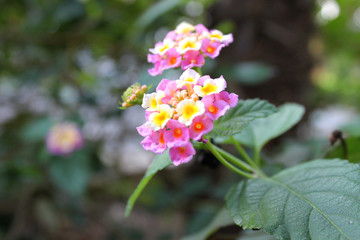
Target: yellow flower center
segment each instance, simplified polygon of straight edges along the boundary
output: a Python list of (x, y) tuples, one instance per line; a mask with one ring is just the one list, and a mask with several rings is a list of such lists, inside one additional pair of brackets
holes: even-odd
[(154, 122), (157, 126), (161, 126), (165, 120), (167, 120), (168, 117), (166, 112), (161, 112), (157, 114), (156, 115), (154, 118)]
[(165, 143), (164, 137), (164, 133), (161, 133), (159, 140), (159, 143), (162, 145), (166, 144)]
[(152, 109), (156, 109), (158, 104), (157, 103), (156, 98), (155, 97), (151, 99), (150, 102), (150, 106)]
[(174, 130), (174, 136), (177, 138), (181, 136), (182, 134), (182, 130), (177, 128), (177, 129)]
[(58, 133), (59, 135), (57, 136), (57, 140), (60, 145), (68, 145), (74, 142), (75, 138), (76, 138), (75, 133), (71, 131), (63, 131)]
[(211, 46), (208, 46), (206, 50), (207, 50), (207, 52), (211, 54), (212, 53), (215, 51), (215, 48)]
[(161, 53), (165, 52), (169, 47), (169, 45), (168, 44), (164, 44), (159, 50)]
[(177, 59), (175, 58), (177, 57), (172, 57), (169, 62), (170, 65), (174, 65), (175, 64)]
[(208, 111), (211, 113), (216, 114), (218, 112), (218, 108), (213, 105), (211, 105), (208, 107)]
[(202, 89), (202, 93), (203, 92), (205, 96), (214, 92), (217, 90), (217, 86), (215, 85), (210, 84), (206, 84)]
[(183, 46), (183, 49), (190, 48), (195, 48), (196, 46), (194, 42), (187, 41)]
[(223, 36), (219, 33), (214, 33), (210, 35), (212, 36), (211, 37), (219, 39), (223, 38), (221, 37)]
[(183, 118), (187, 120), (191, 119), (191, 117), (199, 111), (198, 107), (196, 105), (190, 104), (186, 104), (188, 105), (184, 106), (183, 113)]
[(198, 122), (194, 124), (194, 127), (195, 131), (200, 131), (204, 129), (204, 127), (203, 123), (199, 122)]

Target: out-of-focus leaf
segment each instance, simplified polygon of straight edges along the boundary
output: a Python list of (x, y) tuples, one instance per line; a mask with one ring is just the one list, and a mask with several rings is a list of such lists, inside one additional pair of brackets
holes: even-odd
[(247, 85), (257, 85), (265, 82), (274, 76), (276, 72), (274, 68), (263, 63), (251, 62), (248, 62), (244, 63), (240, 63), (230, 67), (225, 68), (224, 71), (229, 79), (234, 79), (242, 84)]
[[(347, 147), (347, 153), (349, 162), (356, 163), (360, 163), (360, 138), (358, 137), (352, 137), (345, 139), (345, 140)], [(344, 158), (344, 150), (341, 144), (339, 144), (334, 150), (328, 153), (326, 157), (329, 158)]]
[(183, 238), (183, 240), (196, 240), (205, 239), (222, 227), (234, 224), (234, 220), (230, 217), (229, 212), (225, 209), (223, 209), (219, 211), (219, 212), (209, 225), (197, 233)]
[(35, 141), (40, 141), (43, 140), (44, 142), (48, 131), (52, 125), (54, 123), (48, 118), (43, 118), (41, 119), (36, 119), (25, 126), (23, 130), (22, 135), (25, 140), (30, 142)]
[(239, 240), (276, 240), (276, 238), (261, 230), (257, 230), (255, 231), (251, 230), (247, 230), (243, 232), (239, 238), (236, 239)]
[(169, 152), (167, 151), (162, 154), (157, 156), (153, 161), (147, 170), (144, 176), (141, 180), (137, 187), (130, 197), (129, 198), (126, 207), (125, 214), (126, 218), (130, 214), (133, 207), (137, 199), (141, 193), (148, 183), (157, 172), (172, 164), (172, 162), (170, 159)]
[(359, 118), (354, 121), (347, 124), (343, 125), (340, 129), (349, 135), (352, 136), (360, 137), (360, 118)]
[(227, 208), (236, 223), (246, 229), (263, 229), (281, 239), (357, 239), (360, 235), (360, 219), (359, 215), (360, 207), (359, 195), (360, 189), (360, 168), (358, 164), (352, 164), (343, 160), (335, 159), (333, 160), (317, 160), (292, 167), (281, 172), (270, 178), (254, 179), (243, 181), (229, 190), (226, 199)]
[(290, 104), (285, 104), (279, 107), (279, 111), (265, 118), (255, 120), (248, 125), (242, 132), (238, 134), (234, 137), (236, 140), (249, 147), (255, 147), (256, 151), (260, 151), (263, 146), (269, 141), (274, 138), (279, 136), (287, 131), (296, 124), (300, 121), (305, 111), (304, 107), (298, 104), (288, 103)]
[(214, 122), (214, 127), (212, 131), (208, 135), (212, 137), (219, 137), (224, 138), (229, 137), (241, 132), (250, 122), (258, 118), (262, 118), (267, 116), (276, 112), (276, 107), (266, 101), (258, 99), (249, 99), (247, 100), (239, 100), (238, 104), (233, 108), (229, 110), (226, 114)]
[(90, 175), (90, 165), (87, 156), (84, 151), (74, 152), (71, 156), (65, 157), (55, 157), (49, 167), (51, 179), (57, 186), (72, 195), (80, 195), (84, 193), (86, 189)]
[(136, 21), (134, 25), (131, 29), (132, 29), (134, 33), (138, 33), (142, 31), (156, 19), (172, 9), (176, 7), (182, 3), (182, 1), (180, 0), (162, 0), (157, 2), (157, 3), (153, 5)]

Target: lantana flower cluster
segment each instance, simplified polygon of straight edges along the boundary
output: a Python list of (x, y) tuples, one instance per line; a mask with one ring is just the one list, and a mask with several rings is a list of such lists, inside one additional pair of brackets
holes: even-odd
[(185, 22), (182, 22), (177, 26), (175, 30), (169, 32), (166, 36), (163, 41), (157, 43), (154, 48), (150, 49), (151, 54), (148, 54), (148, 62), (153, 63), (154, 67), (148, 71), (150, 75), (155, 76), (161, 74), (163, 70), (167, 69), (180, 67), (184, 70), (195, 67), (200, 67), (204, 65), (206, 57), (215, 58), (218, 56), (222, 48), (230, 44), (233, 40), (232, 34), (228, 34), (224, 35), (221, 31), (215, 29), (213, 30), (208, 30), (204, 25), (200, 24), (195, 26)]
[(139, 134), (145, 138), (141, 143), (144, 148), (158, 154), (163, 153), (168, 147), (171, 160), (176, 166), (190, 161), (195, 153), (195, 150), (190, 140), (199, 141), (205, 141), (202, 137), (213, 129), (213, 122), (223, 115), (232, 107), (236, 106), (238, 99), (237, 94), (225, 92), (226, 82), (222, 76), (213, 80), (209, 75), (202, 76), (194, 70), (188, 69), (181, 75), (179, 79), (174, 81), (166, 79), (163, 79), (156, 88), (156, 92), (149, 94), (144, 94), (142, 106), (145, 110), (146, 123), (137, 128)]

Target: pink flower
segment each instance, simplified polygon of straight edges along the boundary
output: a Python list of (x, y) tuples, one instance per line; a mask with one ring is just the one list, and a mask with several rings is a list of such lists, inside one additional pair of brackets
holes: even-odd
[(213, 123), (211, 119), (205, 115), (202, 115), (195, 118), (190, 126), (189, 130), (190, 134), (190, 138), (194, 140), (200, 140), (202, 136), (210, 132), (213, 128)]
[(202, 42), (201, 51), (206, 55), (213, 59), (217, 57), (219, 55), (220, 51), (224, 45), (225, 44), (221, 44), (220, 42), (208, 39), (203, 39)]
[(229, 107), (235, 107), (237, 105), (238, 101), (238, 95), (234, 93), (229, 94), (227, 91), (224, 91), (220, 92), (220, 93), (216, 95), (216, 99), (220, 100), (224, 100), (226, 102), (231, 106)]
[(154, 67), (148, 70), (148, 72), (151, 76), (155, 76), (163, 74), (162, 73), (161, 62), (156, 62), (155, 64), (154, 62)]
[(169, 130), (164, 133), (164, 138), (167, 143), (167, 146), (171, 148), (172, 147), (182, 145), (189, 141), (189, 131), (187, 127), (176, 120), (170, 120), (167, 124), (166, 126)]
[(195, 31), (200, 34), (207, 33), (209, 33), (209, 30), (202, 24), (197, 24), (195, 27), (196, 30)]
[(212, 94), (204, 97), (203, 97), (201, 101), (205, 104), (205, 113), (212, 121), (217, 120), (219, 117), (224, 115), (229, 108), (230, 110), (230, 105), (226, 102), (223, 100), (217, 100), (215, 96), (219, 94)]
[(198, 51), (193, 50), (189, 50), (183, 55), (184, 59), (181, 63), (181, 66), (183, 70), (184, 70), (195, 67), (200, 67), (204, 65), (205, 61), (205, 59), (203, 55)]
[(145, 150), (151, 151), (157, 154), (160, 154), (164, 152), (167, 148), (164, 138), (165, 129), (160, 129), (162, 130), (154, 131), (148, 136), (146, 137), (145, 138), (141, 143)]
[(166, 86), (164, 91), (165, 95), (165, 96), (162, 100), (162, 102), (168, 104), (169, 100), (174, 96), (177, 90), (178, 90), (177, 85), (175, 81), (173, 81), (169, 82)]
[(175, 31), (170, 31), (170, 33), (169, 31), (165, 37), (165, 39), (170, 39), (174, 41), (176, 40), (177, 35)]
[(72, 123), (64, 122), (53, 126), (49, 131), (46, 138), (46, 143), (47, 149), (51, 154), (56, 155), (68, 155), (75, 151), (79, 149), (83, 146), (83, 137), (79, 129), (76, 125)]
[(195, 154), (196, 152), (191, 143), (192, 142), (188, 142), (181, 146), (172, 147), (169, 151), (169, 154), (172, 162), (173, 162), (175, 166), (177, 166), (184, 163), (189, 162)]
[(140, 135), (144, 137), (149, 136), (153, 131), (148, 127), (146, 123), (144, 123), (144, 124), (136, 128), (139, 134)]
[(164, 91), (168, 83), (172, 82), (171, 80), (167, 79), (162, 79), (158, 85), (156, 89), (156, 91), (162, 90), (163, 91)]
[(181, 55), (177, 52), (175, 48), (170, 48), (165, 54), (165, 59), (161, 61), (162, 67), (162, 69), (166, 69), (179, 67), (181, 62)]

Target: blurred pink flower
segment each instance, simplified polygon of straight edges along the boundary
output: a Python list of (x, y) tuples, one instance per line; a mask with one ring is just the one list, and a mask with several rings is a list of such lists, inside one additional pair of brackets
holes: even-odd
[(56, 155), (68, 155), (75, 151), (79, 149), (83, 146), (83, 138), (82, 134), (79, 129), (75, 124), (67, 122), (63, 122), (55, 125), (50, 129), (47, 135), (46, 139), (46, 143), (47, 149), (51, 154)]

